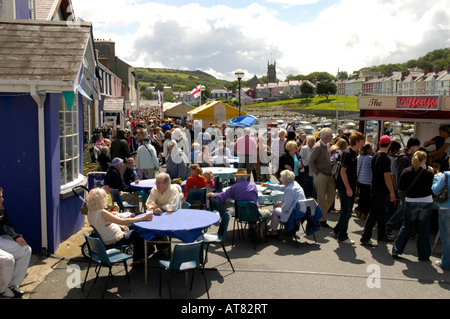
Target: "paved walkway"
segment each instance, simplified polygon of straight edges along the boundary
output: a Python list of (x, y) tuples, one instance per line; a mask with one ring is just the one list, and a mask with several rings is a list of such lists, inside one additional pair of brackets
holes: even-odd
[[(298, 233), (300, 242), (298, 246), (294, 241), (280, 242), (275, 238), (269, 238), (267, 243), (259, 243), (255, 251), (251, 240), (237, 241), (232, 248), (231, 243), (233, 220), (230, 221), (226, 246), (236, 272), (233, 273), (220, 247), (211, 247), (207, 267), (216, 268), (207, 272), (207, 280), (211, 299), (311, 299), (336, 298), (353, 299), (357, 298), (382, 299), (398, 298), (403, 299), (450, 299), (450, 271), (444, 271), (433, 263), (439, 258), (440, 246), (429, 262), (418, 261), (416, 255), (416, 239), (410, 239), (404, 255), (399, 259), (393, 259), (391, 255), (392, 243), (383, 244), (373, 249), (359, 244), (359, 240), (365, 221), (352, 216), (349, 226), (349, 237), (357, 242), (354, 246), (340, 245), (335, 238), (329, 236), (331, 229), (323, 229), (316, 233), (317, 244), (311, 237), (305, 237), (302, 231)], [(88, 295), (87, 291), (93, 286), (94, 272), (90, 272), (85, 293), (80, 288), (72, 287), (79, 279), (83, 280), (88, 265), (76, 244), (77, 240), (70, 239), (68, 244), (64, 242), (57, 253), (64, 252), (66, 258), (32, 256), (34, 261), (23, 287), (28, 292), (24, 298), (37, 299), (65, 299), (100, 298), (107, 273), (104, 269), (102, 275)], [(151, 256), (150, 263), (153, 267), (149, 271), (149, 286), (144, 286), (144, 269), (131, 269), (131, 291), (129, 291), (122, 267), (114, 267), (115, 282), (110, 281), (105, 298), (110, 299), (120, 298), (127, 299), (159, 299), (158, 290), (159, 271), (157, 258)], [(175, 276), (173, 293), (175, 298), (205, 299), (207, 297), (202, 276), (197, 275), (192, 292), (184, 286), (184, 276)], [(332, 227), (337, 221), (338, 215), (329, 215), (329, 223)], [(166, 282), (163, 281), (163, 298), (169, 298)], [(73, 246), (64, 251), (65, 245)], [(81, 272), (73, 271), (74, 267)]]

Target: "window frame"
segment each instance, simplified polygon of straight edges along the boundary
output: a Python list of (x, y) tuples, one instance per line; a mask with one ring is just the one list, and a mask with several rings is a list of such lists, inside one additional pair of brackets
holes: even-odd
[(60, 169), (60, 184), (61, 190), (65, 190), (71, 188), (75, 185), (80, 183), (83, 179), (81, 172), (80, 162), (81, 158), (80, 143), (80, 131), (79, 127), (80, 123), (79, 116), (79, 107), (76, 93), (71, 111), (68, 107), (63, 94), (60, 94), (59, 103), (59, 131), (60, 153), (59, 163)]

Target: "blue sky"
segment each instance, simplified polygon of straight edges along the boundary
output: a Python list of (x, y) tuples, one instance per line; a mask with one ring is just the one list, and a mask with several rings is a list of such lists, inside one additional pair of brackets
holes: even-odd
[(268, 61), (271, 57), (277, 61), (277, 76), (282, 81), (289, 74), (308, 74), (315, 71), (324, 71), (334, 74), (339, 70), (350, 73), (367, 66), (392, 63), (401, 63), (420, 57), (433, 50), (450, 46), (450, 0), (328, 0), (198, 1), (102, 0), (72, 0), (76, 16), (93, 23), (94, 37), (116, 41), (116, 54), (135, 67), (159, 67), (205, 71), (221, 79), (234, 80), (233, 71), (238, 68), (245, 70), (245, 79), (266, 74)]

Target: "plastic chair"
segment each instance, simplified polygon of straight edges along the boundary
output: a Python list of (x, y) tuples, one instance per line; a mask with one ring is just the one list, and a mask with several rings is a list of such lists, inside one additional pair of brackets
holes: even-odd
[[(132, 255), (133, 253), (133, 246), (130, 244), (125, 244), (119, 245), (113, 244), (111, 245), (104, 245), (107, 250), (110, 249), (114, 248), (118, 249), (123, 252)], [(82, 255), (86, 258), (91, 258), (87, 240), (81, 246)], [(102, 242), (104, 244), (103, 240), (102, 240), (101, 236), (95, 228), (96, 227), (90, 226), (94, 229), (93, 230), (90, 234), (90, 236), (95, 238), (99, 238)]]
[(175, 244), (170, 260), (159, 260), (160, 266), (159, 294), (161, 297), (161, 289), (162, 269), (166, 270), (168, 284), (170, 297), (172, 298), (171, 286), (169, 279), (169, 273), (178, 273), (191, 271), (193, 272), (190, 287), (191, 291), (195, 272), (195, 270), (200, 269), (203, 273), (207, 295), (209, 300), (209, 294), (205, 271), (203, 261), (203, 250), (204, 244), (203, 240), (198, 242), (183, 244)]
[(112, 266), (121, 262), (124, 266), (130, 290), (131, 290), (131, 285), (127, 267), (127, 260), (133, 257), (128, 254), (126, 254), (115, 248), (107, 250), (104, 245), (101, 239), (92, 237), (84, 233), (84, 236), (88, 244), (89, 251), (90, 257), (89, 265), (87, 270), (82, 288), (82, 292), (85, 286), (88, 275), (92, 262), (96, 262), (96, 277), (94, 281), (94, 286), (96, 282), (100, 272), (102, 266), (105, 266), (109, 268), (109, 272), (104, 289), (102, 296), (103, 299), (104, 297), (110, 276), (113, 277), (112, 272)]
[(224, 182), (222, 182), (219, 176), (216, 176), (214, 179), (214, 187), (213, 191), (214, 193), (218, 193), (222, 192), (222, 191), (224, 187)]
[(231, 215), (229, 212), (225, 211), (222, 217), (222, 219), (217, 233), (205, 233), (203, 236), (203, 240), (206, 246), (205, 259), (205, 263), (204, 261), (205, 265), (207, 261), (207, 256), (210, 243), (211, 244), (220, 244), (224, 252), (226, 257), (232, 268), (233, 272), (235, 272), (234, 268), (229, 257), (224, 245), (224, 243), (229, 223), (230, 218), (231, 220)]
[(122, 212), (126, 209), (130, 209), (134, 211), (139, 209), (139, 205), (130, 204), (126, 202), (123, 201), (119, 190), (110, 188), (110, 187), (106, 185), (102, 187), (106, 192), (108, 195), (108, 206), (110, 206), (112, 199), (112, 204), (113, 206), (116, 202)]
[[(217, 201), (214, 197), (215, 196), (211, 196), (209, 199), (210, 203), (210, 210), (214, 212), (218, 212), (221, 218), (223, 218), (223, 216), (227, 211), (223, 203)], [(231, 214), (230, 215), (231, 217)]]
[(255, 250), (258, 240), (258, 236), (261, 232), (261, 225), (264, 224), (264, 236), (266, 243), (267, 241), (266, 233), (267, 225), (266, 220), (260, 216), (258, 206), (255, 202), (251, 201), (235, 201), (235, 219), (233, 227), (233, 231), (232, 246), (234, 243), (234, 234), (236, 223), (238, 226), (238, 234), (240, 238), (239, 229), (239, 225), (243, 223), (248, 224), (255, 224), (257, 227), (257, 231), (255, 243)]
[(191, 208), (193, 209), (197, 209), (198, 208), (202, 209), (206, 207), (206, 188), (193, 188), (189, 190), (185, 201), (191, 204)]

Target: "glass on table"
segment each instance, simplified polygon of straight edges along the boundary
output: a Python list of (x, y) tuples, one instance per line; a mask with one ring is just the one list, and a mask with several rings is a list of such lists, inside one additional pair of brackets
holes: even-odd
[(175, 206), (171, 204), (170, 204), (166, 206), (167, 208), (167, 214), (170, 215), (172, 214), (175, 209)]

